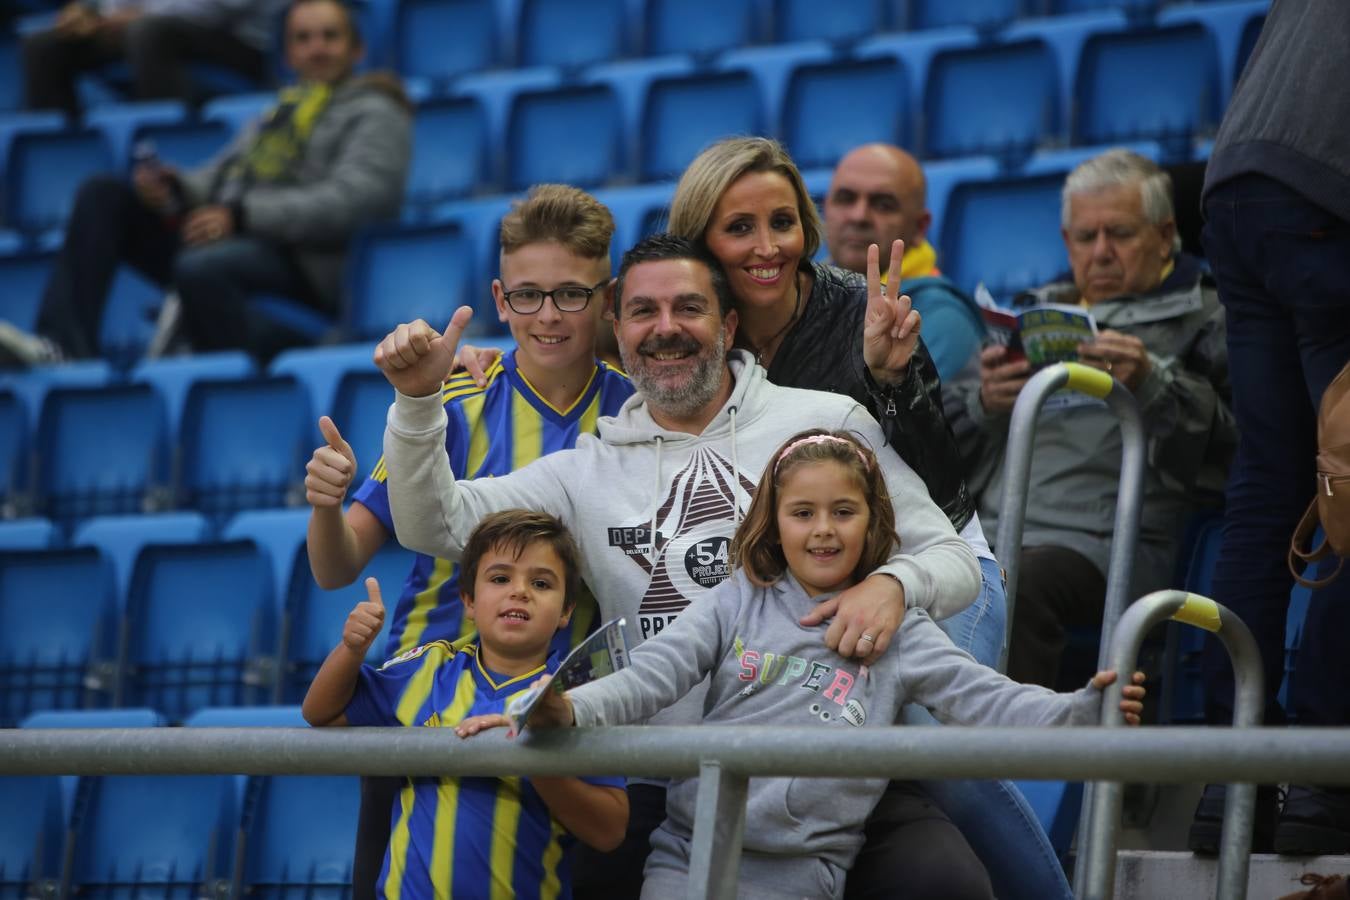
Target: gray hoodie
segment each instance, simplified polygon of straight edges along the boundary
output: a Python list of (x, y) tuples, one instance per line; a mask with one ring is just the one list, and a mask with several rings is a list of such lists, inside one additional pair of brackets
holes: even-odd
[[(908, 612), (895, 641), (864, 677), (857, 660), (845, 659), (823, 645), (824, 624), (808, 628), (797, 621), (822, 598), (810, 599), (790, 573), (768, 588), (755, 587), (739, 568), (728, 582), (691, 603), (678, 620), (658, 637), (633, 650), (630, 667), (569, 692), (578, 726), (622, 724), (642, 720), (677, 700), (711, 674), (701, 716), (703, 723), (830, 728), (892, 725), (902, 704), (916, 702), (930, 708), (941, 721), (963, 724), (1038, 726), (1099, 722), (1102, 692), (1090, 686), (1068, 695), (1014, 682), (959, 650), (922, 609)], [(863, 824), (883, 792), (886, 779), (762, 777), (750, 779), (743, 849), (755, 853), (820, 856), (847, 869), (863, 842)], [(667, 797), (668, 825), (684, 837), (692, 834), (698, 779), (672, 780)]]
[[(735, 382), (731, 397), (700, 435), (664, 430), (653, 421), (640, 394), (628, 399), (618, 415), (599, 419), (597, 436), (580, 435), (575, 448), (546, 455), (505, 476), (456, 482), (443, 444), (447, 418), (439, 394), (419, 399), (398, 395), (389, 413), (384, 443), (391, 511), (400, 544), (435, 557), (458, 560), (472, 530), (485, 514), (508, 508), (532, 508), (556, 514), (573, 532), (581, 549), (583, 577), (594, 592), (604, 618), (627, 617), (630, 647), (663, 630), (696, 598), (706, 594), (730, 576), (729, 543), (769, 457), (790, 436), (809, 427), (852, 430), (876, 450), (884, 444), (880, 428), (867, 411), (846, 396), (774, 386), (748, 353), (733, 350), (730, 363)], [(922, 481), (895, 453), (877, 454), (894, 504), (901, 546), (880, 570), (895, 576), (905, 588), (907, 606), (924, 608), (940, 619), (966, 608), (981, 588), (977, 558), (931, 499)], [(684, 724), (700, 717), (692, 701), (655, 719), (664, 724)]]

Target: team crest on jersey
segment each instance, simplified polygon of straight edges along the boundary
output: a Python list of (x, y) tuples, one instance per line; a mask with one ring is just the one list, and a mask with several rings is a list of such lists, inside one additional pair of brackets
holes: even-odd
[(698, 447), (684, 468), (672, 478), (668, 493), (657, 509), (655, 534), (649, 522), (609, 528), (609, 545), (622, 550), (630, 561), (646, 570), (651, 577), (638, 611), (639, 628), (644, 639), (662, 631), (698, 595), (717, 586), (731, 574), (729, 549), (736, 509), (747, 507), (756, 484), (733, 470), (728, 461), (707, 447)]
[(419, 657), (434, 645), (430, 643), (412, 648), (386, 661), (380, 668), (382, 669)]

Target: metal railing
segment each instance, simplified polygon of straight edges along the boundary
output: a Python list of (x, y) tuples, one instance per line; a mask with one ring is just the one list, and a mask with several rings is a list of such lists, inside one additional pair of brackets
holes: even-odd
[(508, 741), (500, 731), (461, 741), (450, 729), (410, 728), (295, 729), (287, 728), (210, 729), (202, 728), (52, 730), (0, 729), (0, 775), (234, 774), (325, 774), (486, 776), (515, 775), (639, 775), (669, 777), (701, 775), (690, 882), (691, 897), (734, 897), (747, 779), (752, 776), (853, 776), (913, 779), (1001, 777), (1093, 781), (1146, 780), (1159, 783), (1191, 783), (1215, 780), (1252, 784), (1294, 779), (1328, 785), (1350, 785), (1350, 728), (1289, 730), (1268, 728), (1025, 728), (891, 727), (817, 730), (760, 726), (627, 727), (563, 729)]
[[(1176, 590), (1162, 590), (1147, 595), (1128, 606), (1117, 625), (1109, 651), (1108, 667), (1121, 674), (1104, 692), (1101, 724), (1108, 729), (1125, 726), (1119, 707), (1122, 687), (1135, 669), (1144, 638), (1152, 627), (1168, 619), (1206, 629), (1218, 636), (1233, 662), (1235, 681), (1234, 727), (1260, 725), (1264, 706), (1264, 676), (1259, 649), (1247, 626), (1231, 611), (1208, 598)], [(1078, 896), (1086, 900), (1109, 900), (1114, 891), (1116, 844), (1122, 809), (1123, 783), (1118, 780), (1091, 784), (1091, 817), (1086, 826), (1086, 839), (1080, 852), (1082, 883)], [(1222, 828), (1216, 898), (1220, 900), (1243, 900), (1246, 895), (1250, 849), (1255, 813), (1256, 784), (1252, 783), (1228, 784)]]

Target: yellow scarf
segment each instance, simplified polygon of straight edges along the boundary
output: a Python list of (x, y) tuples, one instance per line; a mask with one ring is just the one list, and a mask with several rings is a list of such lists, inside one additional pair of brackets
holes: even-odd
[(302, 155), (315, 123), (331, 98), (332, 90), (327, 84), (314, 83), (287, 88), (280, 93), (278, 104), (260, 127), (251, 144), (235, 164), (248, 183), (280, 181), (293, 173)]
[[(925, 238), (916, 245), (907, 247), (902, 259), (901, 272), (902, 283), (908, 280), (921, 277), (937, 276), (941, 274), (936, 265), (936, 250)], [(888, 259), (883, 258), (880, 262), (882, 268), (881, 273), (881, 282), (885, 285), (888, 274)]]

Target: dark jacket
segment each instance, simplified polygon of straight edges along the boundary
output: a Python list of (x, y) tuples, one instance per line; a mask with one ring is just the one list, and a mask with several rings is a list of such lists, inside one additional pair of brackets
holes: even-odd
[(768, 368), (769, 381), (779, 385), (829, 391), (849, 396), (870, 410), (880, 423), (888, 442), (923, 480), (931, 495), (959, 533), (973, 517), (974, 505), (964, 483), (959, 454), (942, 408), (941, 382), (932, 359), (920, 339), (904, 382), (884, 391), (874, 383), (863, 361), (862, 334), (867, 301), (865, 277), (833, 266), (810, 263), (814, 285), (799, 320), (786, 335)]

